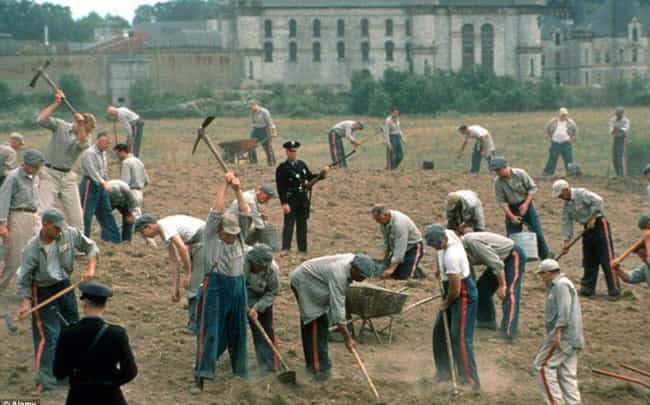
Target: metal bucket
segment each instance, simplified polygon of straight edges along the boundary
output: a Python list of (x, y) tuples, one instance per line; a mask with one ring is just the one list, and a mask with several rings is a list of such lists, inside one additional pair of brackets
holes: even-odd
[(252, 245), (255, 243), (262, 243), (266, 244), (272, 248), (276, 252), (280, 250), (281, 246), (278, 229), (274, 225), (270, 223), (266, 223), (265, 228), (259, 229), (255, 229), (255, 231), (247, 237), (246, 244)]
[(534, 261), (539, 260), (538, 248), (537, 241), (537, 234), (530, 232), (518, 232), (510, 235), (510, 239), (512, 239), (524, 252), (528, 261)]

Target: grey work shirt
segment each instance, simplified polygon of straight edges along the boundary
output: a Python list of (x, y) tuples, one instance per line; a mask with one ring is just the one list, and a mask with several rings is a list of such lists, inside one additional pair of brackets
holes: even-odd
[(391, 264), (398, 264), (403, 262), (406, 252), (416, 244), (422, 241), (422, 236), (420, 231), (411, 219), (401, 212), (394, 210), (390, 210), (391, 217), (388, 224), (380, 224), (380, 229), (384, 237), (384, 247), (390, 252), (391, 258)]
[(129, 212), (133, 212), (137, 206), (137, 202), (134, 196), (127, 183), (120, 180), (111, 180), (108, 182), (111, 187), (111, 191), (109, 194), (112, 209), (116, 209), (125, 210)]
[[(273, 303), (279, 292), (280, 287), (279, 272), (279, 267), (274, 259), (266, 271), (255, 273), (250, 270), (252, 266), (248, 260), (245, 260), (244, 271), (248, 296), (248, 308), (254, 308), (259, 312), (264, 312), (273, 305)], [(253, 249), (248, 246), (247, 252)]]
[(46, 247), (40, 240), (40, 235), (36, 235), (28, 241), (23, 250), (21, 265), (17, 273), (18, 296), (22, 298), (32, 298), (32, 285), (34, 284), (38, 287), (48, 287), (69, 278), (74, 268), (75, 249), (85, 254), (89, 257), (96, 257), (99, 253), (99, 249), (94, 241), (84, 236), (82, 232), (73, 227), (67, 226), (62, 232), (59, 238), (54, 241), (59, 266), (50, 266), (48, 259)]
[(514, 242), (510, 239), (499, 234), (488, 232), (473, 232), (465, 235), (462, 239), (464, 247), (466, 251), (469, 262), (473, 265), (486, 265), (494, 274), (498, 275), (503, 272), (505, 266), (504, 262), (510, 255), (514, 246)]
[(553, 280), (551, 286), (547, 288), (546, 294), (545, 317), (545, 326), (547, 333), (545, 343), (549, 343), (558, 328), (563, 328), (561, 335), (560, 350), (565, 351), (573, 349), (579, 350), (584, 348), (584, 343), (582, 319), (579, 297), (576, 292), (574, 285), (566, 275), (560, 273)]
[(503, 207), (510, 205), (517, 205), (522, 203), (530, 195), (537, 193), (537, 187), (535, 183), (528, 173), (522, 169), (516, 168), (511, 168), (511, 178), (509, 179), (499, 177), (495, 177), (494, 182), (494, 189), (498, 206)]
[(625, 137), (629, 134), (630, 126), (630, 122), (628, 118), (623, 116), (620, 120), (615, 116), (610, 119), (609, 124), (610, 134), (613, 130), (613, 135), (616, 137)]
[(129, 185), (132, 190), (141, 190), (149, 184), (149, 178), (142, 161), (138, 158), (130, 154), (122, 161), (121, 168), (120, 179)]
[(0, 144), (0, 177), (4, 177), (8, 176), (9, 172), (14, 169), (18, 167), (17, 160), (17, 153), (15, 149), (8, 143)]
[(448, 209), (446, 212), (448, 223), (453, 224), (465, 224), (472, 227), (475, 230), (484, 230), (486, 229), (484, 212), (481, 201), (476, 193), (470, 190), (460, 190), (453, 193), (460, 198), (460, 207), (457, 206), (450, 210)]
[(336, 136), (344, 137), (350, 141), (357, 141), (353, 133), (357, 130), (352, 128), (357, 122), (353, 120), (346, 120), (338, 123), (330, 130), (333, 131), (338, 135)]
[(39, 124), (43, 127), (52, 131), (53, 135), (46, 149), (45, 158), (47, 164), (60, 169), (71, 170), (74, 164), (81, 153), (90, 146), (89, 139), (84, 143), (79, 142), (77, 135), (73, 131), (73, 125), (60, 119), (50, 117)]
[(223, 216), (222, 212), (212, 210), (208, 216), (204, 230), (203, 241), (203, 247), (206, 265), (213, 271), (229, 277), (236, 277), (244, 275), (244, 265), (245, 249), (246, 245), (241, 233), (232, 244), (227, 244), (220, 239), (218, 234)]
[(39, 205), (39, 193), (38, 189), (39, 183), (39, 176), (28, 175), (22, 167), (11, 171), (0, 188), (0, 222), (6, 223), (11, 210), (23, 210), (36, 212)]
[(289, 276), (291, 286), (297, 293), (301, 322), (306, 325), (327, 313), (329, 324), (337, 324), (345, 321), (345, 301), (346, 291), (352, 282), (351, 275), (351, 264), (355, 256), (354, 254), (337, 254), (339, 255), (328, 256), (312, 259), (303, 263), (291, 272)]
[[(572, 138), (578, 136), (578, 127), (573, 119), (567, 118), (566, 122), (567, 130), (567, 134)], [(559, 119), (558, 117), (554, 117), (547, 123), (546, 128), (546, 132), (548, 136), (553, 136), (558, 126)]]
[(628, 273), (628, 277), (629, 281), (628, 282), (632, 284), (637, 284), (645, 282), (647, 283), (648, 287), (650, 287), (650, 265), (644, 263), (638, 267)]
[[(583, 188), (571, 188), (571, 200), (565, 201), (561, 217), (562, 231), (562, 235), (566, 241), (573, 237), (573, 225), (574, 221), (585, 226), (593, 215), (601, 216), (604, 215), (604, 203), (602, 198), (597, 194)], [(601, 214), (595, 214), (599, 212)]]
[[(256, 190), (249, 190), (242, 193), (245, 200), (250, 208), (250, 212), (246, 216), (250, 217), (253, 227), (257, 229), (265, 229), (265, 222), (262, 218), (263, 211), (263, 205), (257, 201)], [(226, 211), (239, 214), (239, 205), (237, 200), (234, 200)]]
[(399, 118), (392, 119), (394, 118), (390, 115), (386, 118), (383, 130), (384, 140), (387, 146), (392, 147), (390, 140), (390, 135), (402, 136), (402, 131), (400, 126), (400, 122)]
[(276, 127), (271, 117), (269, 110), (259, 106), (258, 111), (250, 113), (251, 121), (253, 128), (266, 128), (271, 129)]
[(105, 151), (100, 151), (95, 144), (82, 153), (80, 168), (80, 174), (91, 179), (94, 183), (101, 184), (107, 179), (107, 163)]
[(134, 136), (132, 126), (140, 119), (139, 115), (129, 109), (125, 107), (116, 107), (117, 115), (117, 119), (122, 125), (125, 129), (129, 137)]

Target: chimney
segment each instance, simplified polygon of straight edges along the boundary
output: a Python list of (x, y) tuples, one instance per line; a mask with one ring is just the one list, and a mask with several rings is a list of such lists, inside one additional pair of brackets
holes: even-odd
[(575, 25), (581, 24), (585, 21), (586, 15), (584, 0), (574, 0), (573, 12), (573, 16)]
[(46, 24), (44, 27), (44, 43), (45, 47), (49, 47), (49, 28)]

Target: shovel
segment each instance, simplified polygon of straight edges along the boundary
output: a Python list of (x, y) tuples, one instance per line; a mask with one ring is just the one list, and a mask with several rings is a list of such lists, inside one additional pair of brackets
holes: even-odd
[(355, 347), (353, 345), (350, 349), (354, 356), (358, 366), (359, 366), (375, 396), (377, 405), (386, 403), (380, 399), (381, 398), (375, 386), (366, 369), (364, 364), (361, 359)]
[(257, 319), (250, 318), (253, 323), (264, 338), (268, 345), (272, 348), (273, 352), (277, 355), (279, 360), (285, 371), (278, 374), (278, 378), (280, 382), (289, 384), (296, 384), (296, 375), (295, 371), (289, 369), (279, 351), (275, 346), (270, 338), (265, 331), (262, 326)]

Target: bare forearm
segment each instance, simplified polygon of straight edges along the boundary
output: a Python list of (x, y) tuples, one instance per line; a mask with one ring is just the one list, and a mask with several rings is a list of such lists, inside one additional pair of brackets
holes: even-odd
[(213, 206), (213, 210), (217, 211), (221, 211), (224, 209), (225, 205), (225, 196), (226, 186), (228, 186), (224, 183), (220, 184), (217, 190)]
[(235, 191), (237, 200), (238, 201), (239, 211), (243, 213), (248, 213), (250, 212), (250, 208), (242, 193), (241, 188), (239, 188)]
[(54, 112), (58, 107), (60, 103), (60, 102), (55, 101), (47, 107), (40, 112), (38, 116), (38, 122), (40, 123), (48, 119)]

